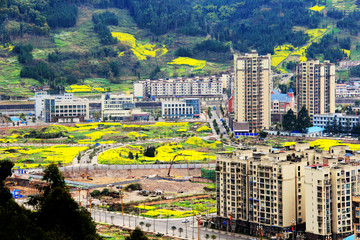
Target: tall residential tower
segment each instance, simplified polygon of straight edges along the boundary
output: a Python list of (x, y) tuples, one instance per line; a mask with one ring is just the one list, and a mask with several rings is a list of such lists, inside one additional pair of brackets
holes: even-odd
[(234, 55), (235, 85), (235, 99), (234, 103), (235, 117), (235, 122), (248, 122), (250, 131), (255, 132), (265, 128), (269, 128), (271, 118), (270, 113), (270, 88), (271, 76), (270, 78), (271, 70), (271, 54), (260, 56), (255, 50), (250, 53), (246, 53), (245, 55), (237, 54)]
[(329, 61), (325, 61), (321, 64), (319, 60), (309, 60), (311, 61), (303, 62), (298, 64), (296, 69), (297, 99), (297, 104), (298, 112), (304, 105), (309, 112), (311, 119), (315, 114), (334, 113), (335, 111), (335, 64), (330, 63)]

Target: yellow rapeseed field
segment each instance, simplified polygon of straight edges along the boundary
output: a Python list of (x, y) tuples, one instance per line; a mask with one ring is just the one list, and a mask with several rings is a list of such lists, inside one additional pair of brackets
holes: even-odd
[(187, 65), (195, 68), (193, 69), (195, 70), (199, 70), (205, 67), (206, 65), (206, 61), (204, 60), (199, 60), (187, 57), (179, 57), (166, 64), (173, 65)]
[(310, 8), (309, 9), (313, 11), (319, 12), (323, 10), (325, 7), (326, 6), (320, 6), (316, 5)]
[[(168, 52), (167, 48), (163, 45), (162, 47), (158, 47), (154, 44), (140, 44), (132, 34), (117, 32), (112, 32), (112, 36), (116, 38), (122, 43), (126, 45), (131, 47), (131, 50), (136, 57), (140, 60), (146, 60), (147, 57), (154, 57), (161, 56), (167, 53)], [(122, 53), (119, 53), (119, 57), (123, 55), (123, 51)]]

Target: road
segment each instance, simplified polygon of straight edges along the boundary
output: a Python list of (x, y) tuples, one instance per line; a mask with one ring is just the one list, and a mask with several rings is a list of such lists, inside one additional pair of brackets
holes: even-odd
[[(103, 223), (112, 224), (118, 226), (122, 226), (133, 229), (137, 226), (140, 227), (140, 222), (144, 223), (142, 229), (150, 232), (157, 233), (162, 233), (168, 236), (173, 236), (177, 237), (184, 239), (198, 239), (198, 231), (197, 222), (195, 218), (193, 222), (193, 217), (182, 218), (180, 219), (153, 219), (136, 216), (128, 215), (126, 214), (122, 215), (121, 212), (110, 212), (97, 209), (91, 209), (91, 215), (94, 221), (99, 223)], [(199, 240), (205, 240), (205, 234), (216, 235), (216, 239), (225, 239), (229, 240), (236, 239), (252, 239), (253, 237), (248, 236), (244, 235), (227, 233), (223, 231), (221, 231), (210, 229), (204, 227), (200, 227), (199, 236)], [(183, 219), (187, 219), (190, 221), (187, 223), (183, 223)], [(172, 225), (176, 227), (174, 233), (171, 229)], [(182, 232), (180, 237), (179, 228), (183, 228), (183, 232)], [(148, 223), (152, 225), (148, 228), (144, 225)], [(195, 226), (193, 223), (195, 220)]]

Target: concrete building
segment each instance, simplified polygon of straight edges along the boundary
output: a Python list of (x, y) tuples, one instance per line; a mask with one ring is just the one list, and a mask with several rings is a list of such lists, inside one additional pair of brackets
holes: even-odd
[(200, 114), (200, 103), (199, 99), (194, 98), (192, 99), (186, 99), (178, 101), (171, 101), (163, 102), (162, 105), (162, 117), (166, 119), (184, 119), (199, 118)]
[(135, 100), (147, 99), (171, 96), (172, 97), (182, 97), (189, 96), (193, 97), (210, 96), (217, 96), (222, 95), (223, 91), (223, 86), (230, 87), (231, 89), (231, 82), (232, 78), (230, 74), (226, 76), (222, 77), (213, 76), (209, 77), (181, 78), (171, 79), (145, 80), (139, 81), (134, 83), (134, 96)]
[(130, 112), (128, 111), (135, 108), (135, 107), (133, 99), (133, 95), (129, 94), (119, 93), (106, 93), (101, 95), (101, 102), (102, 110), (101, 108), (102, 118), (104, 118), (102, 119), (111, 117), (115, 119), (120, 118), (124, 116), (125, 112)]
[(325, 239), (331, 237), (335, 239), (341, 239), (352, 234), (353, 228), (351, 201), (351, 196), (359, 194), (360, 184), (360, 152), (351, 151), (348, 146), (333, 146), (327, 152), (311, 148), (309, 143), (297, 143), (282, 149), (274, 149), (270, 146), (255, 146), (251, 148), (239, 150), (233, 153), (223, 153), (217, 154), (216, 170), (217, 192), (217, 211), (219, 223), (228, 222), (231, 214), (235, 231), (247, 232), (251, 234), (256, 234), (258, 225), (262, 225), (265, 237), (275, 236), (276, 233), (283, 234), (291, 229), (292, 223), (296, 224), (296, 231), (306, 231), (307, 239)]
[(36, 92), (35, 95), (35, 115), (37, 119), (47, 122), (82, 122), (89, 118), (89, 103), (87, 99), (82, 99), (80, 98), (76, 99), (73, 97), (73, 93), (66, 93), (63, 95), (50, 95), (45, 92)]
[(316, 114), (333, 113), (335, 112), (335, 64), (330, 63), (329, 61), (325, 61), (321, 64), (319, 60), (310, 60), (310, 61), (299, 63), (296, 68), (296, 72), (297, 98), (296, 100), (298, 111), (304, 106), (306, 107), (309, 112), (310, 117), (312, 117)]
[(270, 125), (270, 87), (271, 59), (271, 55), (259, 56), (255, 50), (250, 53), (246, 53), (245, 55), (234, 54), (235, 84), (235, 99), (234, 103), (235, 117), (234, 122), (248, 122), (250, 131), (255, 132), (265, 128), (268, 129)]
[(102, 110), (101, 108), (102, 118), (114, 121), (129, 121), (146, 120), (150, 119), (148, 113), (142, 112), (141, 109), (135, 109), (135, 105), (132, 94), (116, 93), (104, 93), (101, 98), (101, 102)]
[(353, 226), (354, 232), (354, 239), (356, 240), (360, 240), (360, 196), (353, 196), (352, 199), (353, 216), (353, 220), (354, 228)]
[(348, 98), (359, 97), (360, 95), (360, 87), (359, 85), (337, 84), (336, 85), (336, 97), (341, 98), (341, 97)]
[(247, 231), (251, 234), (255, 234), (260, 223), (263, 227), (263, 231), (266, 236), (284, 232), (291, 227), (292, 221), (294, 218), (298, 224), (305, 223), (305, 203), (302, 199), (302, 188), (304, 181), (304, 174), (303, 170), (307, 163), (305, 158), (300, 156), (293, 157), (289, 154), (283, 153), (279, 151), (274, 151), (270, 146), (255, 146), (255, 149), (243, 150), (239, 151), (234, 154), (218, 154), (216, 166), (217, 182), (217, 213), (221, 220), (228, 219), (231, 213), (235, 221), (237, 230)]
[(333, 125), (335, 121), (337, 125), (342, 125), (340, 126), (344, 129), (348, 128), (350, 129), (352, 128), (359, 123), (359, 116), (357, 115), (345, 115), (341, 113), (331, 113), (327, 114), (318, 114), (313, 116), (313, 123), (314, 127), (318, 127), (325, 128), (329, 125)]
[(305, 167), (305, 191), (306, 201), (306, 230), (308, 239), (329, 239), (330, 236), (333, 239), (341, 239), (353, 234), (353, 227), (352, 196), (359, 194), (360, 167), (359, 163), (347, 164), (346, 163), (336, 164), (334, 162), (326, 164), (316, 164)]

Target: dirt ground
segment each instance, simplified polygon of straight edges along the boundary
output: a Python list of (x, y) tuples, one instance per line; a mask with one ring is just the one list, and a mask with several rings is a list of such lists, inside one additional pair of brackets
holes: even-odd
[[(135, 170), (97, 170), (85, 172), (80, 172), (76, 171), (72, 172), (71, 171), (67, 172), (63, 172), (63, 173), (67, 180), (77, 181), (98, 184), (104, 184), (125, 181), (132, 179), (138, 179), (149, 176), (153, 175), (157, 175), (163, 177), (167, 176), (168, 169), (137, 169)], [(171, 172), (171, 176), (176, 178), (180, 178), (190, 176), (201, 176), (201, 169), (189, 169), (189, 173), (187, 169), (173, 169)], [(81, 175), (84, 173), (88, 174), (95, 180), (88, 180), (85, 178), (83, 179)]]

